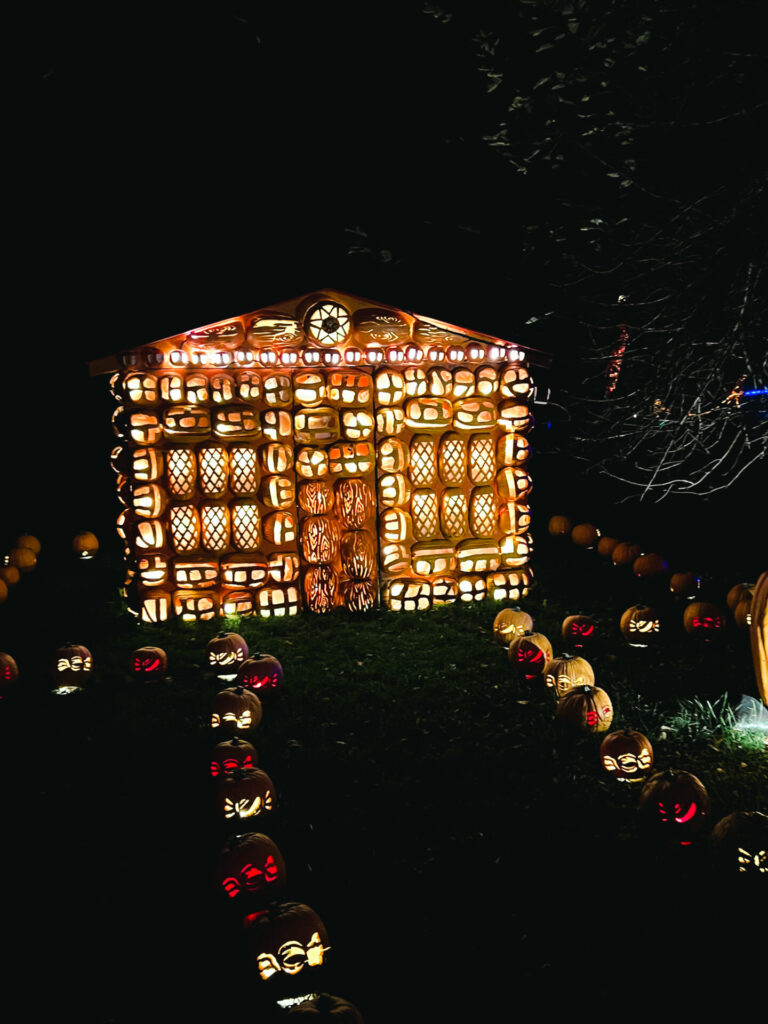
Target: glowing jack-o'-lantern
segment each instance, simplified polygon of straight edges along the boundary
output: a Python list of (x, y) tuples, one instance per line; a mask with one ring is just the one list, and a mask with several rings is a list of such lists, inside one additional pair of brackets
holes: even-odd
[(564, 620), (561, 629), (561, 634), (564, 640), (576, 649), (584, 648), (592, 645), (597, 635), (597, 623), (593, 616), (581, 614), (567, 616)]
[(609, 695), (599, 687), (585, 685), (572, 688), (559, 700), (556, 712), (557, 719), (567, 726), (588, 733), (600, 733), (608, 730), (613, 718), (613, 707)]
[(639, 812), (648, 827), (671, 843), (689, 846), (693, 837), (704, 828), (710, 809), (710, 802), (706, 788), (696, 776), (686, 771), (667, 771), (653, 775), (644, 786), (640, 795)]
[(645, 774), (653, 764), (653, 749), (649, 740), (641, 733), (626, 729), (609, 733), (602, 742), (600, 749), (601, 762), (605, 770), (618, 781), (632, 783), (642, 781)]
[(671, 574), (669, 591), (678, 597), (692, 598), (700, 588), (701, 584), (700, 578), (693, 571), (682, 571)]
[(163, 649), (153, 646), (145, 646), (135, 650), (131, 659), (131, 670), (134, 678), (146, 682), (154, 682), (163, 677), (167, 669), (167, 655)]
[(6, 697), (13, 689), (19, 677), (19, 673), (17, 664), (14, 658), (9, 654), (5, 652), (0, 652), (0, 699)]
[(721, 875), (738, 877), (742, 881), (755, 881), (760, 880), (762, 884), (768, 883), (768, 816), (760, 812), (736, 811), (722, 818), (714, 827), (709, 839), (710, 853), (713, 866)]
[(545, 672), (545, 682), (548, 688), (552, 689), (557, 698), (562, 698), (569, 690), (586, 685), (592, 686), (595, 680), (594, 671), (587, 660), (579, 656), (573, 656), (566, 653), (550, 661)]
[(668, 563), (661, 555), (654, 553), (646, 553), (639, 556), (633, 563), (632, 569), (636, 577), (643, 579), (657, 577), (668, 571)]
[(574, 544), (581, 547), (589, 549), (594, 547), (599, 539), (600, 533), (598, 529), (591, 523), (582, 523), (574, 526), (571, 531), (571, 538)]
[(516, 636), (521, 636), (527, 631), (533, 631), (533, 618), (518, 607), (501, 610), (496, 616), (493, 623), (493, 636), (497, 643), (507, 647)]
[(238, 769), (246, 769), (257, 767), (258, 761), (257, 751), (252, 744), (238, 736), (234, 736), (217, 744), (213, 749), (211, 754), (210, 773), (214, 779), (231, 773)]
[(211, 728), (220, 728), (229, 732), (246, 732), (256, 727), (262, 719), (262, 708), (260, 700), (253, 692), (242, 687), (238, 686), (224, 689), (214, 696), (212, 705)]
[(636, 559), (641, 555), (641, 550), (638, 544), (627, 542), (619, 542), (613, 548), (611, 555), (613, 565), (620, 568), (631, 567)]
[(722, 610), (716, 605), (710, 602), (695, 601), (686, 606), (683, 616), (683, 627), (687, 633), (704, 642), (710, 642), (722, 636), (726, 623), (726, 619)]
[(364, 529), (369, 518), (374, 514), (375, 504), (371, 488), (364, 480), (355, 477), (351, 477), (338, 481), (335, 490), (336, 512), (345, 529), (354, 530)]
[(317, 614), (324, 614), (332, 610), (335, 605), (339, 579), (336, 571), (331, 565), (325, 564), (312, 565), (306, 570), (304, 578), (304, 590), (307, 607)]
[(655, 643), (661, 636), (661, 624), (658, 612), (649, 606), (643, 605), (635, 605), (625, 610), (620, 619), (620, 631), (631, 647), (647, 647)]
[(257, 817), (271, 812), (275, 806), (274, 784), (265, 772), (257, 768), (238, 768), (220, 777), (215, 798), (216, 811), (227, 821), (236, 824), (243, 820)]
[(79, 689), (90, 681), (93, 670), (93, 659), (90, 651), (82, 645), (68, 643), (57, 649), (54, 659), (54, 676), (56, 684), (52, 692), (58, 694), (66, 694)]
[(256, 654), (246, 659), (239, 668), (238, 675), (238, 684), (259, 694), (271, 691), (281, 687), (283, 680), (283, 670), (279, 661), (270, 654)]
[(86, 531), (80, 531), (74, 538), (72, 544), (73, 549), (79, 560), (89, 560), (94, 558), (99, 548), (99, 542), (97, 537), (92, 532)]
[(326, 564), (333, 562), (339, 550), (340, 534), (337, 522), (329, 516), (310, 516), (302, 523), (301, 532), (301, 548), (305, 561), (311, 565)]
[(260, 978), (265, 981), (278, 978), (282, 975), (294, 976), (306, 968), (320, 967), (325, 961), (330, 948), (328, 937), (325, 927), (315, 911), (306, 905), (293, 902), (283, 902), (268, 908), (264, 914), (257, 917), (246, 929), (246, 940), (252, 962)]
[(512, 638), (508, 647), (508, 659), (521, 677), (528, 681), (532, 680), (542, 675), (553, 656), (552, 646), (548, 638), (543, 634), (528, 630), (521, 635), (517, 635)]
[(215, 881), (217, 886), (229, 900), (236, 899), (244, 911), (252, 911), (263, 907), (277, 898), (284, 888), (286, 876), (284, 860), (276, 844), (263, 833), (251, 832), (232, 836), (219, 855), (215, 871)]
[(214, 670), (218, 678), (235, 678), (240, 667), (248, 657), (248, 645), (241, 635), (232, 632), (220, 633), (209, 641), (206, 647), (207, 660), (210, 668)]

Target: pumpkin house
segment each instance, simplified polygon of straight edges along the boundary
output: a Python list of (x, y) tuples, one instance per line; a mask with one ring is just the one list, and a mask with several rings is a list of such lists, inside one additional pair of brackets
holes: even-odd
[(122, 510), (117, 521), (128, 564), (127, 592), (133, 609), (146, 622), (209, 619), (219, 615), (293, 616), (302, 607), (321, 614), (339, 606), (363, 612), (382, 602), (392, 610), (414, 610), (453, 600), (520, 599), (530, 586), (530, 495), (531, 363), (548, 364), (544, 354), (492, 337), (334, 291), (323, 291), (159, 341), (91, 364), (92, 373), (112, 372), (110, 387), (117, 404), (113, 420), (118, 443), (111, 456)]

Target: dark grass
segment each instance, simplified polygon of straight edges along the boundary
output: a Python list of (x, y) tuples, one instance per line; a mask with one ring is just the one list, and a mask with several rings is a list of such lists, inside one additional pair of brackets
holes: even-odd
[[(654, 982), (671, 999), (680, 994), (677, 971), (728, 972), (734, 965), (734, 936), (765, 917), (760, 892), (735, 892), (709, 874), (704, 843), (668, 851), (647, 840), (636, 817), (637, 787), (618, 785), (601, 773), (597, 737), (569, 737), (556, 729), (550, 693), (516, 681), (490, 629), (499, 604), (486, 602), (408, 615), (385, 613), (232, 622), (252, 648), (276, 654), (285, 668), (285, 688), (264, 700), (264, 719), (254, 738), (261, 765), (275, 780), (279, 808), (262, 825), (286, 856), (289, 897), (313, 905), (327, 925), (334, 953), (321, 986), (357, 1002), (369, 1022), (444, 1018), (507, 1019), (521, 993), (535, 993), (540, 1011), (562, 1012), (589, 980), (591, 998), (632, 992), (639, 961), (666, 956), (675, 967)], [(244, 1011), (254, 1021), (273, 1016), (254, 985), (243, 981), (238, 929), (211, 887), (211, 867), (227, 833), (212, 816), (207, 765), (215, 736), (208, 727), (210, 700), (218, 685), (204, 667), (204, 644), (223, 624), (139, 626), (124, 612), (118, 592), (119, 565), (109, 550), (92, 563), (74, 564), (62, 550), (51, 550), (0, 610), (1, 648), (13, 652), (25, 676), (15, 700), (0, 705), (0, 759), (4, 805), (3, 907), (17, 962), (9, 977), (29, 985), (26, 998), (76, 1008), (85, 1020), (221, 1019)], [(556, 646), (563, 617), (578, 610), (598, 614), (604, 636), (589, 657), (616, 710), (614, 725), (641, 729), (653, 740), (658, 768), (685, 768), (700, 777), (710, 792), (713, 822), (733, 810), (768, 810), (768, 755), (729, 732), (723, 706), (755, 691), (747, 634), (730, 627), (719, 645), (698, 646), (681, 631), (682, 610), (661, 587), (644, 588), (596, 556), (539, 534), (534, 589), (524, 604)], [(83, 695), (51, 697), (48, 670), (53, 648), (70, 638), (91, 647), (97, 678)], [(622, 608), (641, 600), (656, 600), (665, 617), (665, 641), (655, 650), (632, 650), (617, 634)], [(126, 674), (132, 649), (153, 642), (169, 651), (170, 680), (138, 687)], [(711, 578), (712, 595), (722, 601), (731, 577)], [(708, 718), (692, 700), (717, 704)], [(703, 997), (707, 987), (697, 982), (689, 997)]]

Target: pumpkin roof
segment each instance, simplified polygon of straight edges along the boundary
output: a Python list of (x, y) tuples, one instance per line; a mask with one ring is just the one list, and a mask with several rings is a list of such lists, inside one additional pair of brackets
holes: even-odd
[(548, 367), (552, 360), (547, 353), (498, 338), (370, 300), (329, 289), (325, 289), (187, 331), (89, 362), (90, 375), (113, 372), (122, 365), (143, 365), (142, 353), (151, 351), (155, 365), (170, 359), (173, 352), (238, 352), (258, 363), (264, 350), (274, 350), (277, 362), (281, 351), (300, 347), (324, 350), (351, 347), (413, 345), (446, 345), (464, 349), (474, 343), (502, 347), (506, 350), (515, 349), (521, 353), (517, 358), (534, 365)]

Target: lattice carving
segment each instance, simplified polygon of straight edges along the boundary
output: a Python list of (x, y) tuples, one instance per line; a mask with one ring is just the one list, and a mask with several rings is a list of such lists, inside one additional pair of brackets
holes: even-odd
[(232, 541), (234, 546), (242, 551), (249, 552), (258, 550), (261, 545), (261, 526), (258, 506), (255, 501), (245, 501), (241, 502), (234, 502), (231, 507)]
[(218, 446), (206, 446), (198, 450), (199, 480), (200, 488), (206, 497), (221, 497), (225, 492), (227, 487), (229, 468), (229, 458), (226, 448)]
[(478, 537), (491, 538), (497, 526), (497, 504), (494, 492), (490, 486), (475, 488), (472, 492), (470, 502), (470, 525), (472, 534)]
[(425, 489), (418, 489), (413, 492), (411, 503), (411, 511), (413, 526), (413, 535), (416, 540), (431, 540), (439, 536), (438, 504), (438, 497), (433, 491)]
[(200, 518), (197, 508), (192, 505), (181, 505), (170, 508), (170, 521), (172, 541), (175, 550), (180, 553), (194, 552), (199, 548), (201, 539), (201, 527)]
[(460, 538), (469, 534), (468, 515), (468, 505), (466, 496), (463, 491), (457, 488), (450, 488), (445, 490), (442, 496), (440, 512), (440, 520), (443, 532), (448, 538)]
[(223, 552), (229, 547), (230, 527), (228, 510), (224, 504), (211, 503), (202, 505), (200, 511), (202, 546), (207, 550), (213, 552)]
[(431, 485), (437, 473), (437, 442), (435, 438), (425, 435), (416, 435), (412, 440), (410, 445), (409, 468), (409, 474), (412, 482), (415, 486), (420, 487)]
[(468, 448), (469, 458), (469, 476), (474, 484), (489, 484), (494, 480), (496, 469), (496, 464), (494, 456), (494, 446), (492, 438), (486, 435), (473, 435), (470, 439)]
[(230, 487), (233, 494), (240, 496), (254, 495), (258, 489), (259, 483), (259, 474), (257, 452), (254, 447), (247, 445), (240, 445), (231, 447), (229, 454), (230, 476)]
[(440, 443), (439, 454), (439, 475), (443, 483), (447, 485), (458, 485), (463, 483), (467, 469), (467, 453), (465, 440), (457, 434), (451, 433), (444, 435)]

